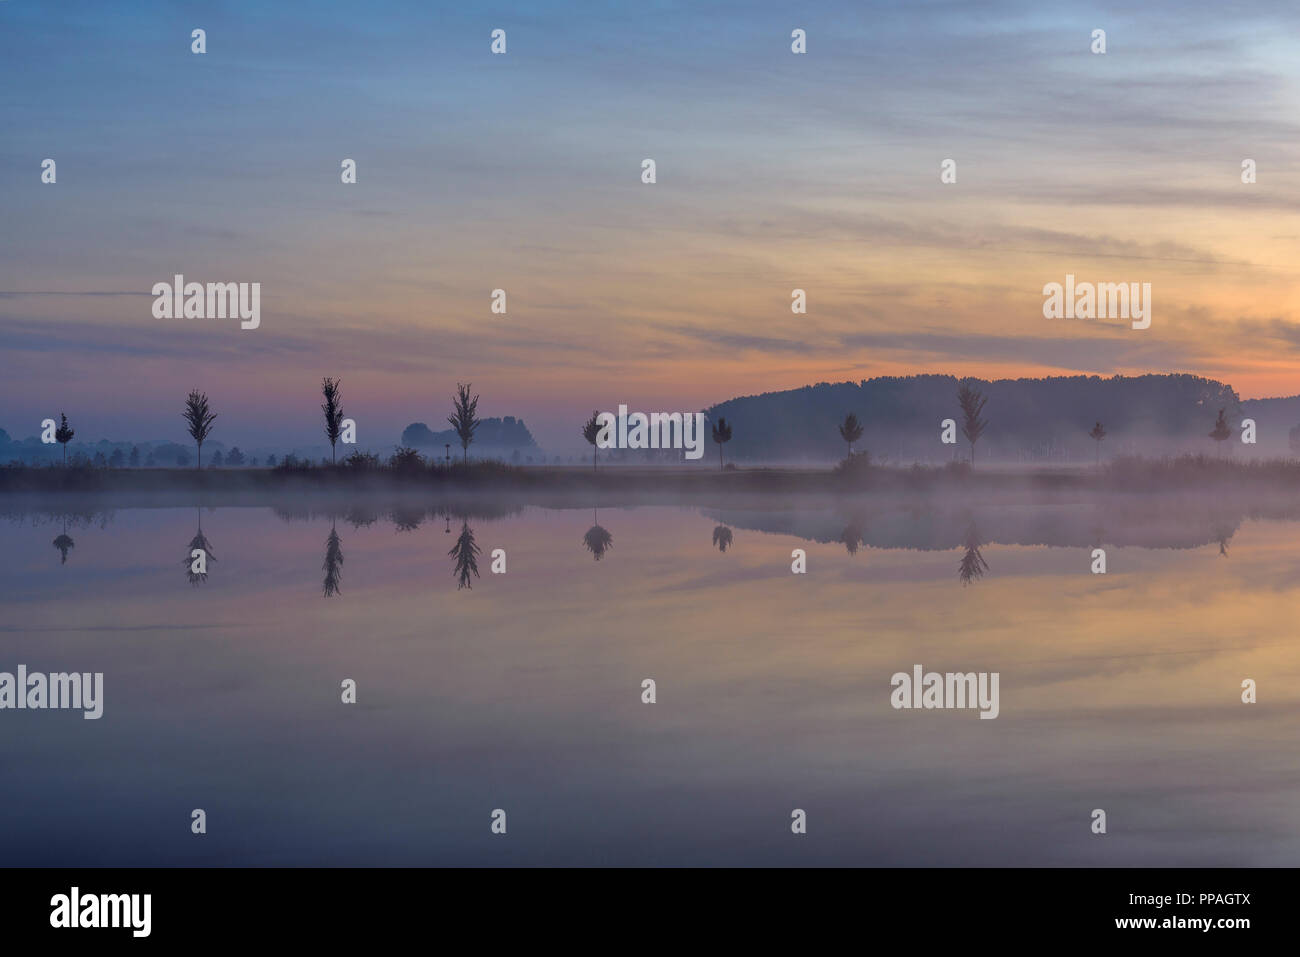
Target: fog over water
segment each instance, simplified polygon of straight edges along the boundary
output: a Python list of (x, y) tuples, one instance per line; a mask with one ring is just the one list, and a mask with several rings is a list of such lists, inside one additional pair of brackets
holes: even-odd
[[(1283, 865), (1300, 852), (1300, 763), (1295, 746), (1300, 663), (1292, 632), (1300, 585), (1300, 515), (1286, 503), (1247, 509), (1204, 496), (968, 506), (951, 501), (746, 501), (738, 505), (544, 508), (488, 503), (450, 508), (409, 505), (103, 509), (101, 504), (10, 512), (0, 523), (3, 670), (104, 672), (104, 717), (94, 722), (68, 711), (6, 711), (0, 733), (7, 766), (3, 841), (10, 864), (958, 864)], [(895, 710), (890, 676), (919, 664), (929, 671), (1000, 672), (1000, 716), (982, 721), (975, 710)], [(211, 556), (206, 577), (192, 576), (186, 560), (200, 538)], [(191, 809), (206, 809), (208, 834), (190, 834)], [(489, 833), (494, 808), (508, 812), (507, 837)], [(1258, 682), (1259, 704), (1240, 703), (1242, 679)], [(790, 834), (792, 809), (808, 812), (808, 834)], [(1108, 834), (1089, 832), (1092, 809), (1107, 810)], [(343, 679), (356, 679), (357, 704), (340, 703)], [(808, 574), (791, 574), (792, 550), (806, 551)], [(1107, 574), (1091, 574), (1096, 547), (1106, 549)], [(657, 703), (641, 703), (644, 678), (656, 680)], [(507, 552), (506, 574), (491, 572), (496, 548)]]

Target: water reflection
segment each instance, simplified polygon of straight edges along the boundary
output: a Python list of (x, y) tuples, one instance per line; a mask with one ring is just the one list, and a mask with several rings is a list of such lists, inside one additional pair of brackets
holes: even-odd
[(733, 530), (724, 525), (719, 525), (714, 527), (712, 534), (712, 540), (713, 544), (720, 552), (725, 553), (732, 544), (733, 540)]
[(186, 576), (190, 585), (195, 587), (207, 581), (208, 575), (207, 566), (209, 562), (217, 562), (216, 556), (212, 552), (211, 543), (204, 534), (201, 522), (201, 510), (195, 509), (198, 514), (198, 523), (197, 532), (190, 541), (186, 557), (183, 561), (186, 571)]
[(596, 561), (600, 561), (608, 550), (612, 548), (612, 534), (599, 523), (596, 510), (593, 508), (593, 526), (588, 529), (583, 537), (584, 544), (591, 553)]
[(851, 556), (856, 555), (862, 543), (863, 537), (863, 532), (860, 524), (853, 522), (846, 525), (840, 535), (839, 540), (845, 547), (847, 553)]
[(968, 526), (965, 534), (963, 544), (965, 551), (959, 563), (959, 579), (964, 587), (973, 581), (982, 577), (989, 567), (982, 555), (980, 549), (983, 544), (977, 527), (972, 521)]
[(323, 583), (323, 589), (324, 597), (334, 597), (340, 593), (341, 569), (344, 559), (340, 540), (335, 525), (331, 522), (331, 530), (326, 542), (325, 558), (322, 566), (326, 574)]
[[(1300, 855), (1293, 730), (1300, 713), (1300, 650), (1288, 635), (1299, 592), (1300, 517), (1274, 521), (1205, 505), (930, 508), (837, 500), (802, 509), (777, 508), (614, 508), (592, 515), (595, 549), (582, 534), (586, 508), (517, 510), (470, 502), (346, 504), (292, 503), (275, 518), (267, 508), (204, 509), (197, 536), (192, 507), (125, 509), (101, 532), (63, 509), (0, 522), (0, 574), (7, 654), (50, 670), (104, 670), (111, 694), (92, 749), (82, 723), (26, 711), (0, 723), (0, 744), (29, 771), (7, 783), (0, 837), (9, 864), (417, 865), (421, 864), (1054, 865), (1111, 865), (1284, 865)], [(930, 668), (1001, 672), (1002, 714), (992, 722), (961, 712), (898, 713), (889, 706), (889, 675), (918, 661)], [(177, 794), (216, 794), (240, 827), (217, 829), (200, 843), (175, 824)], [(222, 572), (201, 590), (175, 589), (175, 542), (210, 548), (223, 541)], [(486, 838), (484, 807), (519, 808), (529, 822), (505, 843)], [(477, 536), (509, 546), (511, 573), (483, 584)], [(789, 841), (788, 810), (813, 789), (818, 826)], [(1087, 810), (1121, 807), (1125, 824), (1104, 840), (1089, 833)], [(76, 540), (76, 561), (50, 575), (50, 540), (63, 529)], [(344, 709), (333, 692), (341, 675), (360, 676), (366, 711)], [(1131, 544), (1105, 577), (1088, 573), (1088, 549)], [(673, 697), (669, 713), (640, 704), (637, 682), (650, 675)], [(88, 780), (114, 782), (83, 815), (65, 815)], [(1243, 675), (1272, 690), (1265, 706), (1238, 704)], [(809, 575), (791, 578), (788, 556), (795, 545), (809, 550)], [(604, 521), (620, 530), (620, 561), (591, 567), (613, 544)], [(968, 564), (974, 589), (953, 589), (953, 564)], [(344, 552), (348, 558), (348, 602), (322, 603), (321, 594), (340, 596)], [(845, 554), (849, 541), (871, 547), (869, 563)]]
[(472, 588), (471, 575), (475, 578), (479, 577), (477, 561), (481, 551), (475, 540), (474, 534), (467, 521), (463, 521), (461, 533), (447, 554), (454, 560), (454, 574), (458, 582), (457, 589)]
[(66, 565), (69, 550), (75, 547), (75, 541), (67, 534), (68, 526), (66, 518), (63, 525), (63, 532), (53, 540), (53, 546), (61, 552), (61, 565)]

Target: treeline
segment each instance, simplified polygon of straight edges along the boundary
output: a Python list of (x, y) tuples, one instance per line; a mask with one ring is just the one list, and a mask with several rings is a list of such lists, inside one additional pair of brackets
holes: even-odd
[(856, 383), (825, 384), (732, 399), (705, 410), (711, 422), (725, 417), (735, 431), (728, 452), (734, 460), (825, 461), (841, 457), (844, 439), (836, 426), (851, 412), (861, 430), (858, 446), (870, 450), (874, 460), (938, 462), (968, 454), (965, 441), (951, 447), (940, 444), (941, 422), (948, 418), (962, 424), (965, 415), (958, 397), (964, 383), (987, 400), (988, 425), (978, 441), (981, 458), (998, 461), (1093, 461), (1097, 441), (1091, 433), (1098, 422), (1104, 423), (1106, 448), (1117, 454), (1160, 455), (1215, 447), (1207, 437), (1216, 429), (1220, 409), (1229, 428), (1236, 429), (1241, 421), (1241, 403), (1235, 390), (1222, 382), (1189, 374), (1134, 376), (1074, 376), (988, 380), (940, 375), (874, 378)]

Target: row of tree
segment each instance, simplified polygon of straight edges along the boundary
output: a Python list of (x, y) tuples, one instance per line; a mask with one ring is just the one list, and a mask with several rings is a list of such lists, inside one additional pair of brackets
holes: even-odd
[[(193, 389), (187, 397), (181, 414), (189, 434), (196, 445), (196, 468), (202, 468), (202, 446), (212, 433), (217, 415), (212, 409), (207, 394)], [(453, 403), (453, 412), (448, 418), (461, 442), (465, 458), (480, 422), (476, 413), (479, 395), (471, 395), (472, 385), (458, 384)], [(341, 380), (327, 377), (322, 380), (324, 430), (331, 447), (331, 463), (336, 462), (336, 446), (343, 434), (345, 417), (342, 404)], [(63, 464), (67, 465), (67, 447), (76, 432), (70, 427), (66, 414), (60, 413), (61, 422), (55, 433), (56, 441), (63, 446)], [(223, 460), (219, 451), (211, 464), (239, 466), (245, 464), (244, 454), (236, 446), (231, 448)], [(119, 468), (123, 463), (121, 450), (116, 450), (106, 464)], [(139, 467), (139, 449), (133, 448), (129, 459), (130, 467)], [(268, 459), (268, 465), (276, 464), (273, 456)]]
[[(974, 465), (976, 444), (989, 424), (982, 415), (988, 398), (969, 380), (962, 380), (957, 391), (957, 402), (962, 418), (961, 430), (970, 445), (970, 463)], [(452, 414), (446, 417), (460, 441), (465, 462), (475, 433), (481, 422), (476, 413), (480, 395), (471, 395), (472, 385), (457, 384)], [(202, 468), (202, 446), (211, 434), (217, 414), (212, 411), (207, 395), (196, 390), (188, 394), (182, 415), (197, 452), (196, 468)], [(336, 463), (336, 445), (345, 431), (340, 379), (327, 377), (322, 380), (324, 430), (331, 447), (331, 463)], [(840, 436), (848, 444), (848, 457), (853, 458), (853, 445), (862, 438), (864, 430), (856, 415), (850, 411), (838, 427)], [(724, 416), (711, 425), (712, 440), (718, 445), (720, 470), (725, 467), (722, 446), (732, 438), (733, 429)], [(596, 449), (600, 431), (599, 414), (595, 410), (581, 428), (582, 437), (593, 447), (593, 471), (597, 466)], [(1222, 407), (1209, 437), (1221, 442), (1233, 435)], [(61, 422), (54, 436), (63, 447), (64, 465), (67, 461), (67, 446), (75, 433), (61, 412)], [(221, 462), (217, 457), (212, 464), (244, 465), (244, 457), (236, 445)], [(1100, 457), (1100, 443), (1107, 433), (1099, 420), (1088, 434), (1097, 444), (1097, 462)], [(119, 468), (122, 463), (122, 451), (118, 449), (106, 463)], [(139, 449), (134, 447), (130, 455), (130, 467), (139, 466)], [(395, 458), (400, 458), (402, 452), (416, 453), (412, 450), (399, 450)], [(393, 460), (395, 466), (403, 464)]]

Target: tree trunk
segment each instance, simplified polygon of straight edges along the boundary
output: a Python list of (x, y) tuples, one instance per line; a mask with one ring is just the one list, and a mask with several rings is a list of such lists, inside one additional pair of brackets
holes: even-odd
[(724, 470), (723, 469), (723, 450), (722, 443), (718, 443), (719, 450), (720, 464), (720, 471)]

